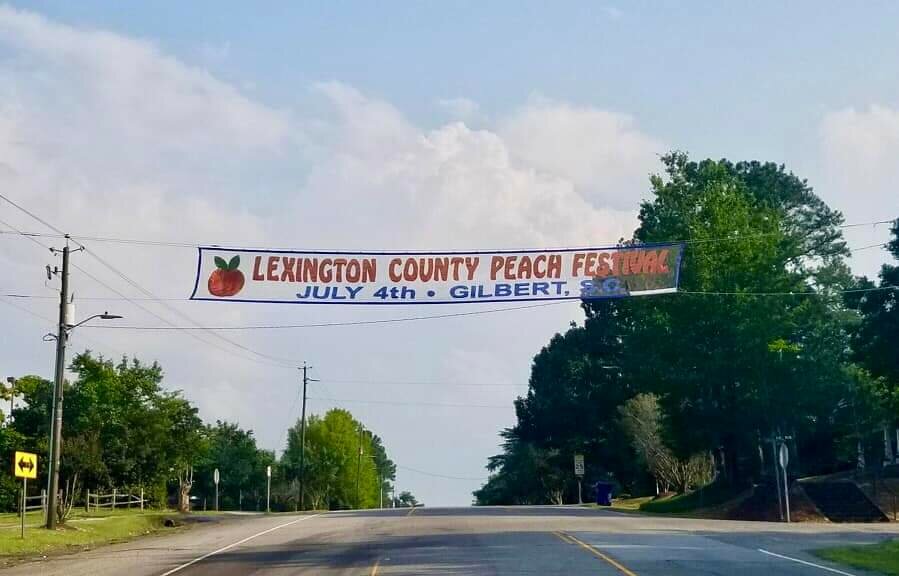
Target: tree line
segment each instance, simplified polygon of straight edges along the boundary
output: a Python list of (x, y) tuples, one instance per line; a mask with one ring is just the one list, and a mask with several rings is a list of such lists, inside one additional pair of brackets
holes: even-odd
[[(663, 157), (664, 172), (650, 177), (651, 197), (641, 203), (638, 227), (622, 246), (677, 240), (685, 242), (678, 293), (645, 297), (583, 301), (584, 321), (555, 336), (533, 359), (527, 394), (515, 401), (517, 424), (503, 432), (502, 452), (488, 460), (489, 480), (473, 494), (478, 504), (557, 503), (578, 499), (571, 461), (575, 453), (585, 454), (587, 482), (610, 481), (627, 493), (685, 492), (714, 481), (737, 490), (766, 479), (773, 466), (772, 439), (787, 442), (791, 455), (790, 476), (823, 474), (860, 466), (881, 465), (899, 420), (899, 267), (885, 263), (877, 280), (853, 276), (847, 263), (850, 252), (842, 233), (845, 218), (816, 195), (806, 182), (777, 164), (756, 162), (694, 161), (677, 151)], [(899, 220), (892, 221), (889, 251), (899, 259)]]
[[(260, 448), (252, 431), (229, 422), (203, 423), (196, 407), (179, 392), (163, 388), (163, 372), (159, 363), (146, 364), (131, 357), (116, 362), (87, 352), (76, 355), (69, 366), (75, 378), (65, 383), (65, 407), (60, 485), (66, 502), (83, 502), (86, 490), (96, 492), (144, 493), (151, 506), (212, 509), (215, 494), (214, 471), (220, 470), (219, 507), (226, 510), (266, 510), (267, 468), (272, 467), (271, 506), (273, 510), (364, 508), (390, 505), (396, 470), (379, 436), (369, 431), (346, 410), (333, 409), (322, 415), (311, 415), (306, 422), (305, 498), (300, 502), (300, 422), (289, 428), (284, 453), (278, 458), (273, 451)], [(7, 400), (12, 393), (21, 401), (0, 429), (0, 448), (9, 463), (15, 450), (34, 452), (39, 456), (39, 476), (34, 491), (46, 485), (53, 382), (31, 374), (15, 380), (14, 387), (5, 389)], [(17, 510), (20, 485), (12, 475), (11, 471), (0, 477), (0, 510)], [(411, 494), (403, 493), (400, 505), (415, 502)]]

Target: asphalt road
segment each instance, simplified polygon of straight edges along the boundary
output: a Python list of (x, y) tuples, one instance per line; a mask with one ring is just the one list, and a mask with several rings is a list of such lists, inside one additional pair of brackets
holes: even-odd
[(853, 543), (871, 543), (899, 536), (898, 525), (794, 524), (718, 521), (658, 517), (570, 507), (491, 507), (487, 508), (427, 508), (356, 512), (352, 511), (303, 516), (264, 516), (235, 518), (183, 532), (17, 566), (0, 575), (42, 575), (211, 576), (364, 575), (387, 576), (410, 575), (624, 575), (628, 576), (765, 575), (826, 576), (836, 574), (860, 576), (866, 573), (822, 562), (807, 552), (814, 548)]

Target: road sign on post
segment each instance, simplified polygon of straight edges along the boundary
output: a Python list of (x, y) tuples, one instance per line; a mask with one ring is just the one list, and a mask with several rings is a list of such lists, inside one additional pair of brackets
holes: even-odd
[(584, 456), (581, 454), (574, 454), (574, 465), (575, 475), (580, 477), (584, 476), (584, 469), (585, 471), (584, 462)]
[(585, 470), (584, 463), (584, 456), (581, 454), (574, 454), (574, 468), (575, 474), (577, 478), (578, 488), (578, 504), (583, 504), (582, 495), (582, 489), (581, 480), (584, 475)]
[(22, 487), (21, 512), (21, 537), (24, 538), (25, 530), (25, 518), (27, 510), (26, 502), (27, 490), (27, 479), (37, 479), (37, 454), (17, 451), (14, 454), (13, 464), (15, 476), (22, 478), (23, 482)]
[(16, 451), (14, 455), (14, 466), (15, 476), (25, 479), (37, 479), (37, 454), (31, 453)]
[(784, 502), (785, 510), (785, 518), (787, 523), (791, 522), (790, 517), (789, 488), (787, 470), (789, 462), (789, 451), (786, 443), (782, 442), (779, 446), (778, 455), (778, 460), (782, 471), (783, 477)]

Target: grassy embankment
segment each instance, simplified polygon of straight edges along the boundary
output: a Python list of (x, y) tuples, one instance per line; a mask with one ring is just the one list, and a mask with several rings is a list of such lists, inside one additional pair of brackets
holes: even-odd
[(126, 540), (151, 533), (163, 528), (165, 517), (174, 515), (170, 512), (158, 511), (119, 510), (87, 513), (83, 512), (73, 512), (73, 516), (66, 522), (65, 526), (51, 532), (42, 527), (42, 515), (40, 511), (29, 513), (26, 517), (25, 539), (20, 537), (20, 519), (14, 514), (0, 514), (0, 556), (15, 557), (41, 555), (73, 549), (86, 548), (102, 544)]

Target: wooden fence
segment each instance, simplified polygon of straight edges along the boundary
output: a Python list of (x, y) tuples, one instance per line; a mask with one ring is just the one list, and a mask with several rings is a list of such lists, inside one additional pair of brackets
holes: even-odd
[[(42, 510), (45, 517), (46, 516), (47, 498), (46, 491), (42, 489), (40, 495), (26, 496), (25, 501), (25, 511), (27, 512), (37, 510)], [(18, 515), (21, 516), (22, 512), (21, 507), (22, 509), (21, 499), (18, 499), (18, 507), (19, 505)]]
[(85, 502), (86, 511), (97, 510), (104, 508), (116, 509), (117, 508), (130, 508), (137, 505), (143, 511), (146, 501), (143, 488), (139, 494), (120, 493), (114, 488), (111, 493), (105, 494), (87, 492)]

